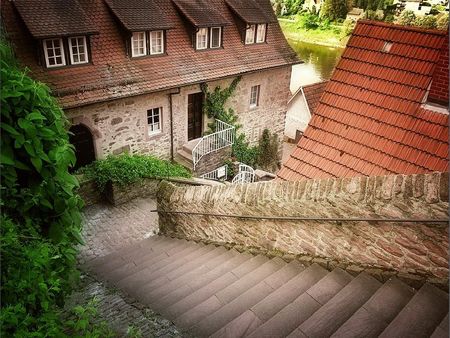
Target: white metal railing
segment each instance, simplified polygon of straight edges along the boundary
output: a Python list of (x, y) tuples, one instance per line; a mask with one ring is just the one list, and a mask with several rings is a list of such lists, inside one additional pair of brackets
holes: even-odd
[(208, 179), (213, 180), (226, 180), (228, 175), (228, 166), (226, 165), (224, 165), (208, 173), (201, 175), (200, 178)]
[(202, 157), (214, 151), (230, 146), (234, 143), (235, 137), (235, 127), (222, 121), (215, 119), (215, 131), (214, 133), (203, 136), (198, 144), (192, 149), (193, 166), (194, 172), (198, 162), (199, 162)]
[(253, 168), (247, 165), (240, 163), (239, 166), (239, 171), (237, 175), (233, 178), (232, 183), (235, 184), (251, 183), (254, 182), (255, 177), (255, 173)]

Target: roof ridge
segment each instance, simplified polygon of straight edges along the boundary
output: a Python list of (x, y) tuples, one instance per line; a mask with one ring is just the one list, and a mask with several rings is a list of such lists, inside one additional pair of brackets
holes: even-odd
[(389, 28), (406, 31), (411, 31), (418, 32), (426, 34), (439, 35), (445, 35), (448, 33), (448, 29), (446, 30), (431, 29), (427, 29), (419, 27), (403, 25), (371, 20), (365, 19), (361, 19), (357, 21), (357, 27), (358, 25), (362, 25), (379, 26)]
[[(349, 128), (357, 129), (357, 130), (366, 132), (367, 133), (381, 138), (406, 147), (414, 149), (420, 152), (428, 154), (439, 158), (445, 160), (446, 158), (447, 157), (442, 157), (422, 149), (418, 149), (405, 143), (402, 143), (388, 138), (378, 134), (375, 134), (369, 131), (365, 130), (363, 130), (354, 126), (349, 126)], [(332, 134), (337, 135), (351, 142), (357, 143), (365, 146), (366, 147), (379, 151), (381, 151), (376, 148), (354, 141), (351, 140), (338, 134), (334, 133), (331, 131), (328, 133)], [(318, 113), (316, 115), (320, 116), (324, 118), (328, 119), (340, 124), (344, 124), (339, 121), (323, 115), (322, 115)], [(312, 126), (315, 128), (322, 130), (324, 130), (324, 129), (317, 126)], [(432, 139), (434, 140), (441, 143), (446, 143), (436, 139)], [(422, 134), (414, 133), (422, 136), (427, 137), (426, 135)], [(406, 162), (411, 163), (410, 161), (404, 160)], [(392, 156), (386, 153), (387, 155), (392, 157)], [(396, 157), (397, 158), (401, 159), (402, 158)], [(415, 165), (417, 164), (412, 163)], [(411, 130), (406, 130), (409, 131)]]

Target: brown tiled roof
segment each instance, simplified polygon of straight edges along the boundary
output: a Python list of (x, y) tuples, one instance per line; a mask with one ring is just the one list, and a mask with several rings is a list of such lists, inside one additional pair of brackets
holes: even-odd
[(87, 35), (96, 33), (98, 31), (87, 17), (84, 11), (77, 0), (42, 0), (38, 1), (34, 0), (14, 0), (13, 2), (22, 19), (32, 36), (36, 38), (45, 38), (59, 36), (75, 35), (80, 34)]
[(110, 9), (127, 30), (132, 31), (141, 31), (163, 29), (169, 29), (171, 26), (161, 9), (155, 4), (153, 0), (105, 0)]
[[(81, 66), (46, 69), (38, 63), (37, 51), (32, 38), (23, 27), (11, 7), (10, 1), (2, 3), (1, 9), (7, 34), (13, 43), (19, 60), (30, 69), (33, 77), (48, 84), (64, 108), (73, 107), (172, 88), (271, 68), (288, 66), (299, 62), (295, 53), (287, 43), (278, 23), (268, 24), (267, 43), (262, 44), (246, 45), (242, 43), (240, 33), (236, 25), (225, 26), (223, 33), (223, 48), (200, 51), (194, 50), (182, 18), (170, 0), (154, 0), (155, 4), (162, 10), (174, 28), (166, 32), (167, 41), (166, 56), (131, 58), (126, 54), (126, 40), (123, 33), (123, 29), (112, 17), (111, 12), (103, 0), (79, 0), (90, 22), (97, 26), (100, 34), (91, 37), (90, 42), (92, 54), (91, 63)], [(233, 15), (223, 0), (209, 0), (210, 4), (220, 12), (228, 21), (233, 22)]]
[(227, 3), (232, 10), (245, 22), (249, 24), (268, 23), (276, 22), (277, 20), (272, 8), (268, 2), (263, 0), (226, 0)]
[(232, 23), (228, 20), (220, 13), (215, 5), (215, 3), (208, 0), (172, 0), (175, 5), (186, 19), (194, 26), (197, 27), (224, 26)]
[[(396, 173), (409, 174), (448, 170), (448, 115), (423, 108), (422, 103), (427, 93), (444, 42), (448, 37), (445, 32), (412, 28), (390, 24), (360, 20), (357, 25), (331, 78), (327, 85), (314, 114), (302, 138), (288, 160), (280, 171), (278, 177), (285, 180), (298, 180), (309, 178), (343, 177), (384, 175)], [(386, 42), (392, 42), (389, 52), (383, 52)]]
[(314, 113), (319, 102), (321, 96), (324, 91), (327, 81), (323, 81), (323, 82), (316, 83), (305, 86), (303, 86), (303, 91), (311, 114), (315, 114)]

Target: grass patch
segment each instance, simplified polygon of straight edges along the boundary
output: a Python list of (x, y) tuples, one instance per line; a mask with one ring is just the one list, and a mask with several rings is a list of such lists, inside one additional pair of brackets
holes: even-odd
[(129, 185), (145, 178), (160, 178), (177, 177), (190, 178), (192, 175), (187, 169), (180, 165), (176, 164), (147, 155), (135, 155), (124, 154), (116, 156), (109, 156), (105, 159), (96, 161), (90, 165), (80, 169), (76, 174), (84, 174), (86, 179), (91, 179), (95, 181), (99, 189), (103, 192), (108, 182), (110, 181), (121, 186), (125, 186)]
[(343, 26), (339, 25), (330, 24), (325, 28), (307, 29), (302, 27), (302, 23), (300, 19), (292, 20), (285, 20), (281, 19), (279, 22), (283, 32), (288, 39), (300, 41), (304, 41), (310, 43), (328, 46), (337, 47), (345, 47), (347, 39), (342, 37)]

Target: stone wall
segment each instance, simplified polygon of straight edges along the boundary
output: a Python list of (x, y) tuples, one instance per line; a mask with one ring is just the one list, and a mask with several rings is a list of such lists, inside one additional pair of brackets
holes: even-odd
[(319, 218), (345, 218), (448, 219), (448, 172), (431, 174), (315, 180), (292, 182), (275, 181), (242, 185), (232, 185), (213, 187), (188, 187), (178, 188), (168, 183), (162, 183), (158, 195), (160, 229), (166, 235), (279, 253), (289, 257), (296, 257), (305, 261), (316, 261), (328, 267), (339, 266), (346, 269), (359, 271), (363, 270), (386, 277), (395, 274), (405, 279), (446, 283), (448, 279), (448, 224), (436, 223), (409, 223), (329, 221), (290, 221), (232, 218), (184, 214), (163, 213), (166, 211), (178, 211), (260, 216), (293, 216)]
[(198, 176), (208, 173), (224, 165), (224, 161), (231, 157), (232, 147), (228, 145), (228, 147), (223, 148), (203, 156), (196, 166), (195, 175)]
[(94, 181), (90, 180), (88, 180), (80, 183), (80, 187), (77, 192), (84, 202), (84, 207), (90, 206), (98, 203), (102, 201), (103, 200), (103, 196), (98, 189)]
[[(75, 109), (67, 109), (66, 114), (73, 124), (82, 123), (90, 129), (94, 137), (96, 158), (103, 158), (109, 154), (116, 154), (126, 151), (133, 153), (148, 153), (166, 159), (170, 158), (171, 139), (170, 128), (170, 93), (175, 93), (176, 90), (148, 94), (80, 107)], [(289, 89), (291, 66), (262, 71), (244, 75), (227, 105), (239, 114), (239, 123), (243, 125), (242, 131), (246, 133), (253, 144), (257, 141), (264, 128), (276, 133), (283, 139), (284, 120), (287, 108), (287, 102), (290, 94)], [(200, 85), (192, 85), (180, 88), (179, 93), (172, 95), (174, 153), (188, 141), (187, 116), (188, 94), (200, 92)], [(151, 136), (148, 135), (148, 131), (146, 114), (148, 109), (162, 107), (162, 133)], [(250, 88), (255, 85), (261, 85), (260, 105), (252, 110), (249, 106), (250, 94)], [(228, 87), (234, 78), (233, 77), (207, 83), (211, 91), (217, 86)], [(207, 118), (204, 122), (204, 129), (207, 129)]]

